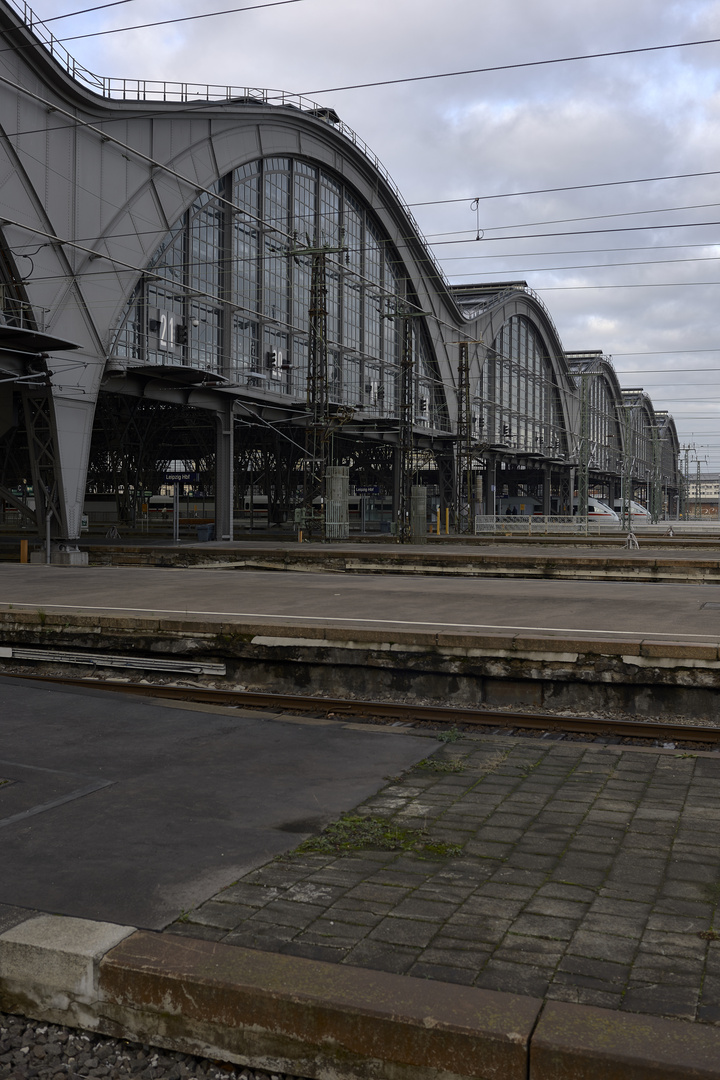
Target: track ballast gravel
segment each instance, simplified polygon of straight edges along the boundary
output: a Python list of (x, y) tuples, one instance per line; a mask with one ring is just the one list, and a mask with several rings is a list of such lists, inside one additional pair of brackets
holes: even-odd
[(290, 1074), (274, 1073), (174, 1052), (63, 1026), (29, 1020), (25, 1017), (0, 1013), (0, 1079), (5, 1080), (123, 1080), (259, 1080), (305, 1080)]

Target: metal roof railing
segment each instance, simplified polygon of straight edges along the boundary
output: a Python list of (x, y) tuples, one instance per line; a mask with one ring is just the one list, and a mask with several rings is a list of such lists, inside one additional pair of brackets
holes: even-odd
[(140, 102), (233, 104), (254, 104), (290, 107), (323, 120), (350, 141), (369, 161), (392, 191), (422, 243), (435, 272), (450, 290), (449, 283), (416, 220), (388, 171), (377, 156), (357, 133), (342, 121), (333, 110), (306, 97), (285, 91), (193, 82), (158, 81), (100, 76), (79, 63), (52, 33), (24, 0), (4, 0), (15, 11), (51, 56), (75, 81), (108, 100)]

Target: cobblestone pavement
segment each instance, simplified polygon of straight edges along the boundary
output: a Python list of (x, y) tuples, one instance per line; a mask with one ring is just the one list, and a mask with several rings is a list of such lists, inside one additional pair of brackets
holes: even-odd
[(284, 856), (250, 873), (168, 927), (166, 931), (256, 948), (565, 1001), (720, 1023), (720, 936), (711, 931), (720, 898), (720, 754), (472, 735), (440, 748), (431, 761), (396, 779), (356, 810), (359, 815), (386, 818), (405, 829), (425, 829), (432, 842), (462, 844), (463, 856), (430, 858), (414, 852), (365, 850), (342, 855), (319, 853)]

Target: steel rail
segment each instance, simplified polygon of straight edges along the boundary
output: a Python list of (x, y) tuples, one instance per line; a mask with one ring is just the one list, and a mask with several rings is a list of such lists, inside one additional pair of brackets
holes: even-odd
[(450, 726), (465, 725), (481, 728), (559, 732), (600, 736), (607, 735), (658, 741), (720, 744), (720, 727), (575, 716), (571, 717), (512, 711), (475, 710), (459, 707), (418, 705), (407, 703), (244, 691), (219, 690), (200, 687), (178, 687), (155, 684), (138, 684), (59, 676), (7, 673), (1, 672), (6, 677), (117, 692), (130, 695), (160, 698), (238, 708), (261, 708), (285, 711), (321, 713), (339, 718), (359, 716), (399, 720), (408, 725), (416, 723), (438, 723)]

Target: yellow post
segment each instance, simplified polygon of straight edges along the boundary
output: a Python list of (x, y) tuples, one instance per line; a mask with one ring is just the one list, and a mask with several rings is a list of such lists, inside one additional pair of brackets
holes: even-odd
[(302, 530), (298, 530), (298, 542), (301, 543), (303, 542), (303, 534)]
[(436, 532), (439, 537), (440, 534), (440, 509), (438, 505), (437, 511), (437, 515)]
[(28, 539), (21, 539), (20, 544), (20, 563), (28, 563)]
[(449, 535), (449, 507), (446, 507), (445, 514), (445, 531), (446, 535)]

